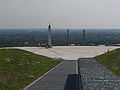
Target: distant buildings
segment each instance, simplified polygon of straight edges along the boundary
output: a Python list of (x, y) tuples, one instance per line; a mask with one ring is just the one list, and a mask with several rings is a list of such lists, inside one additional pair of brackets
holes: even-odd
[[(48, 30), (48, 44), (47, 42), (46, 48), (51, 48), (52, 46), (52, 38), (51, 25), (49, 23)], [(71, 44), (70, 39), (70, 31), (71, 30), (67, 29), (67, 45), (70, 46), (68, 45), (73, 46), (77, 45), (74, 43)], [(83, 32), (82, 41), (83, 43), (80, 45), (86, 46), (86, 41), (85, 36), (86, 38), (85, 30), (83, 28)]]

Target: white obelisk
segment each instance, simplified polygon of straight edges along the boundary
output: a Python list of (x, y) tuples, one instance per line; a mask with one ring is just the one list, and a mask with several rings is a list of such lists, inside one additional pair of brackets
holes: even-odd
[(52, 47), (52, 36), (51, 33), (52, 35), (51, 30), (51, 25), (49, 23), (48, 30), (48, 46), (51, 47)]

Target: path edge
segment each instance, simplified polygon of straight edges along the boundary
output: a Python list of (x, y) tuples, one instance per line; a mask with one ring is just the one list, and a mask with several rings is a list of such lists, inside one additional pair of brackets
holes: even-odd
[(80, 71), (80, 59), (82, 58), (80, 58), (77, 60), (78, 64), (78, 90), (83, 90), (83, 86), (82, 79)]
[(64, 61), (63, 61), (51, 69), (41, 76), (32, 82), (24, 88), (21, 90), (26, 90), (35, 83), (46, 75), (53, 70), (62, 64)]

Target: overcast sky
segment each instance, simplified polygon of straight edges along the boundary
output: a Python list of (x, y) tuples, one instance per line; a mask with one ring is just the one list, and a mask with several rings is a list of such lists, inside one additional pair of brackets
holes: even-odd
[(56, 28), (120, 28), (120, 0), (0, 0), (0, 27), (23, 27), (33, 27), (44, 28), (48, 26), (49, 21), (50, 21), (53, 27)]

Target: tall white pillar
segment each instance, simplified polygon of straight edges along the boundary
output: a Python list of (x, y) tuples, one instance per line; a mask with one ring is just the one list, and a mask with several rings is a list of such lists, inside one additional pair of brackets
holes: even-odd
[(48, 28), (48, 44), (51, 48), (52, 46), (52, 36), (51, 33), (52, 35), (51, 30), (51, 25), (49, 25)]

